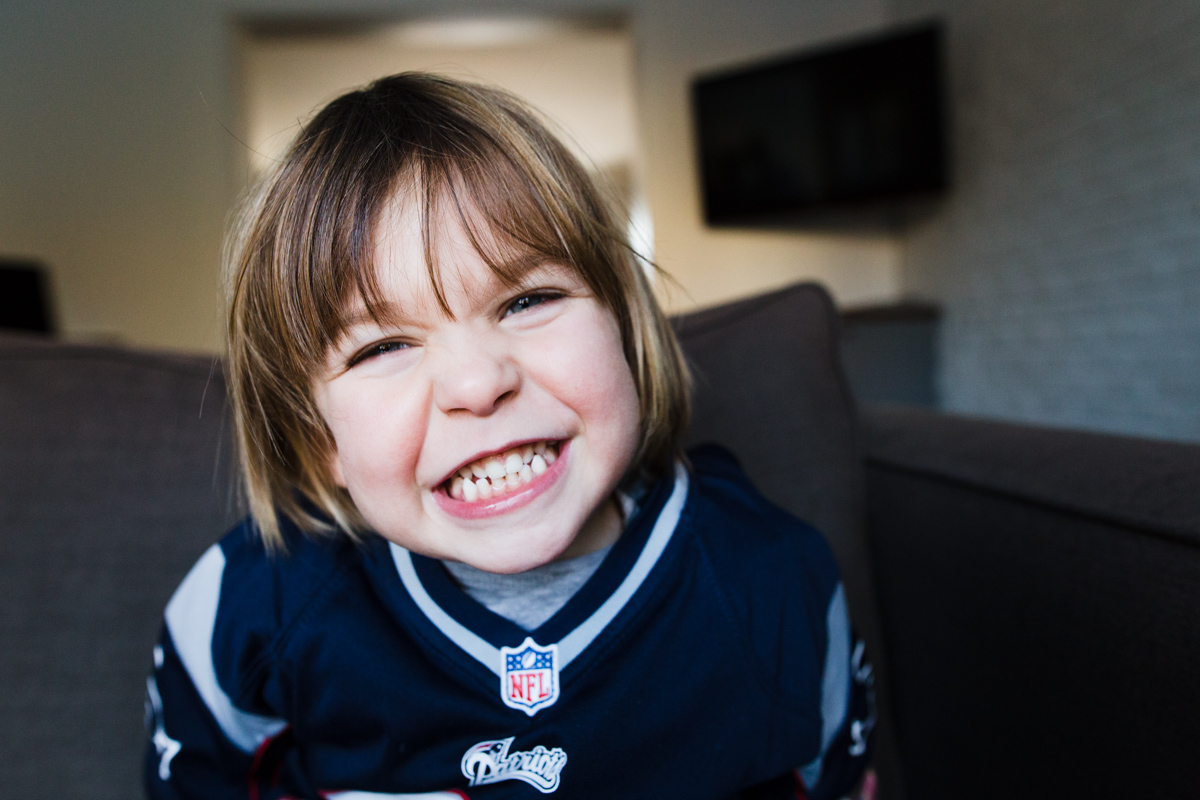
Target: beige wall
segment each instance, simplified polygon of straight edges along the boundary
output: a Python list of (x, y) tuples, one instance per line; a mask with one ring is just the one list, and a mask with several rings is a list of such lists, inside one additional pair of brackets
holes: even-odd
[[(118, 337), (132, 344), (193, 350), (216, 350), (219, 340), (219, 253), (225, 216), (247, 173), (233, 133), (241, 132), (235, 96), (232, 20), (241, 15), (330, 11), (409, 15), (431, 6), (397, 0), (346, 0), (334, 4), (300, 0), (73, 0), (0, 2), (0, 231), (0, 253), (39, 257), (52, 265), (64, 330), (73, 337)], [(896, 296), (896, 249), (891, 241), (789, 234), (710, 232), (700, 226), (687, 108), (687, 80), (694, 70), (728, 64), (882, 24), (885, 0), (630, 0), (611, 3), (606, 10), (629, 15), (635, 39), (638, 108), (658, 260), (681, 281), (686, 292), (671, 299), (675, 307), (709, 303), (802, 278), (823, 279), (844, 304)], [(595, 12), (596, 4), (573, 0), (534, 2), (521, 6), (536, 11)], [(434, 7), (440, 13), (498, 9), (496, 2), (445, 0)]]
[(134, 343), (189, 350), (212, 350), (218, 342), (217, 264), (224, 216), (233, 195), (231, 140), (220, 125), (231, 117), (228, 37), (222, 13), (208, 5), (157, 0), (66, 0), (50, 3), (8, 1), (0, 4), (0, 181), (0, 254), (37, 257), (51, 265), (61, 320), (68, 335), (92, 338), (119, 338)]

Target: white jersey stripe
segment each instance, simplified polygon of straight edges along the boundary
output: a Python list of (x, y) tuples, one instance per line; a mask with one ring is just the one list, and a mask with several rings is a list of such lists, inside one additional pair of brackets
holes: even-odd
[(558, 643), (558, 652), (563, 667), (572, 662), (603, 630), (629, 601), (643, 583), (657, 562), (676, 529), (687, 497), (689, 482), (686, 468), (677, 462), (675, 466), (675, 484), (671, 495), (664, 506), (641, 553), (628, 574), (611, 596), (586, 620)]
[(237, 709), (218, 682), (212, 657), (212, 642), (225, 562), (224, 553), (218, 545), (213, 545), (198, 561), (178, 588), (165, 609), (166, 623), (173, 645), (193, 684), (226, 737), (242, 751), (252, 754), (263, 741), (279, 733), (288, 724), (283, 720), (253, 714)]
[(455, 620), (437, 604), (427, 592), (417, 576), (409, 551), (394, 543), (390, 543), (391, 552), (402, 582), (418, 607), (440, 631), (461, 648), (497, 675), (501, 675), (501, 662), (499, 650)]
[(822, 739), (820, 751), (813, 761), (798, 770), (806, 788), (812, 789), (820, 779), (824, 758), (832, 741), (844, 725), (849, 707), (851, 683), (851, 630), (843, 584), (838, 583), (827, 611), (826, 627), (828, 644), (822, 680)]
[[(628, 574), (611, 596), (586, 620), (558, 643), (559, 669), (564, 668), (584, 651), (625, 606), (641, 586), (661, 556), (677, 527), (688, 493), (689, 480), (687, 470), (682, 464), (675, 463), (675, 486), (660, 514), (642, 551)], [(436, 603), (420, 582), (408, 551), (392, 542), (389, 546), (401, 580), (420, 611), (445, 635), (467, 653), (496, 674), (501, 675), (500, 651), (453, 618)]]

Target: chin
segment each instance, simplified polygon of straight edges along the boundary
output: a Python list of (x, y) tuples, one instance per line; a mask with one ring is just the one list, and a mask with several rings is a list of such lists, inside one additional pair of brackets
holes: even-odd
[(524, 572), (547, 564), (558, 558), (570, 545), (572, 541), (569, 537), (554, 543), (545, 543), (537, 546), (527, 543), (512, 549), (507, 548), (489, 553), (472, 552), (469, 557), (461, 560), (478, 569), (497, 574), (514, 574)]

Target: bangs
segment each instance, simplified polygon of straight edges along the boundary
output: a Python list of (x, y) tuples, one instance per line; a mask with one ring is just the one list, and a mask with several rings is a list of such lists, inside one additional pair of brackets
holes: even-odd
[[(496, 147), (483, 147), (472, 153), (414, 158), (385, 194), (372, 203), (371, 223), (365, 243), (348, 254), (345, 273), (335, 283), (334, 297), (339, 298), (337, 313), (323, 317), (333, 322), (315, 337), (332, 346), (363, 313), (379, 325), (393, 322), (396, 310), (385, 297), (374, 258), (381, 227), (393, 204), (413, 209), (416, 215), (426, 275), (439, 308), (449, 319), (454, 316), (446, 298), (438, 243), (445, 240), (447, 226), (461, 229), (471, 247), (505, 288), (521, 288), (530, 271), (551, 262), (578, 276), (607, 308), (624, 318), (619, 302), (620, 288), (612, 279), (607, 259), (620, 254), (619, 240), (609, 228), (607, 209), (583, 207), (555, 181), (536, 181)], [(580, 215), (619, 245), (613, 248), (589, 246), (590, 237), (578, 229)], [(548, 198), (536, 193), (538, 183), (560, 189)]]

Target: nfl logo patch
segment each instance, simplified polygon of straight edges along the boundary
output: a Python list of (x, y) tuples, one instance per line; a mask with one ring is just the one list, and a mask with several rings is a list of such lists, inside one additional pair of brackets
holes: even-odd
[(553, 704), (559, 697), (559, 673), (557, 645), (539, 646), (529, 637), (517, 648), (504, 647), (500, 649), (502, 665), (501, 674), (501, 696), (504, 703), (510, 707), (524, 711), (527, 715), (532, 716), (539, 710)]

